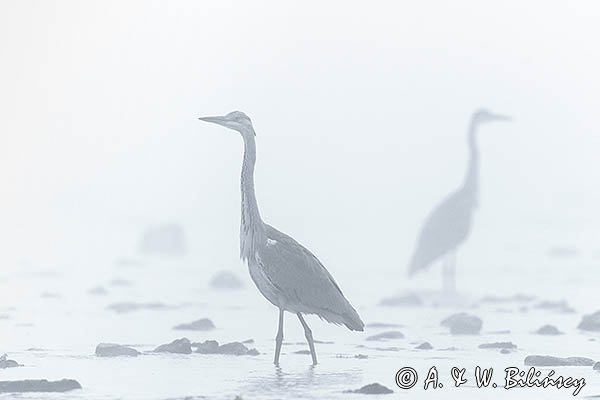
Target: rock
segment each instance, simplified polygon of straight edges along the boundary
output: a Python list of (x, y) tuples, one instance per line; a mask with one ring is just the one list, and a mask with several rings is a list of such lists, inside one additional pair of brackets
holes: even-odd
[(460, 334), (478, 334), (482, 327), (483, 322), (480, 318), (476, 316), (463, 313), (457, 313), (445, 319), (440, 324), (449, 328), (451, 334), (455, 335)]
[(254, 339), (248, 339), (241, 342), (244, 344), (252, 344), (254, 343)]
[(574, 258), (579, 255), (579, 251), (575, 247), (569, 246), (554, 246), (548, 249), (548, 255), (553, 258)]
[(186, 338), (182, 338), (174, 340), (170, 343), (161, 345), (156, 348), (153, 352), (164, 352), (180, 354), (192, 354), (191, 342)]
[(355, 390), (346, 391), (347, 393), (370, 394), (376, 395), (379, 394), (389, 394), (393, 393), (393, 391), (386, 387), (378, 383), (373, 383), (364, 386), (359, 389)]
[(255, 348), (252, 348), (251, 350), (250, 348), (246, 354), (247, 355), (256, 356), (260, 354)]
[(497, 331), (493, 331), (489, 332), (489, 334), (500, 335), (504, 335), (509, 334), (512, 332), (509, 330), (499, 330)]
[(501, 354), (510, 354), (511, 352), (512, 351), (506, 348), (502, 348), (500, 351)]
[(555, 326), (547, 324), (539, 328), (535, 333), (541, 335), (559, 335), (563, 334), (562, 332), (558, 330)]
[(113, 303), (106, 308), (114, 311), (118, 313), (126, 313), (144, 309), (149, 310), (163, 309), (172, 308), (160, 302), (144, 303), (123, 302), (119, 303)]
[(13, 360), (7, 358), (7, 354), (3, 354), (0, 358), (0, 369), (4, 369), (8, 368), (19, 367), (20, 365), (19, 363)]
[(582, 319), (578, 326), (578, 329), (589, 331), (600, 331), (600, 311), (598, 311), (594, 313), (589, 315), (585, 315)]
[(416, 349), (427, 350), (433, 349), (433, 346), (428, 342), (423, 342), (423, 343), (415, 347)]
[(391, 339), (400, 339), (404, 338), (404, 334), (402, 332), (398, 331), (386, 331), (366, 338), (367, 341), (379, 341)]
[(399, 324), (389, 323), (382, 323), (376, 322), (374, 323), (370, 323), (366, 324), (366, 327), (371, 328), (376, 328), (374, 329), (381, 328), (397, 328), (403, 326)]
[(115, 265), (119, 267), (138, 267), (143, 266), (143, 262), (137, 259), (131, 258), (122, 257), (115, 260)]
[(9, 319), (10, 319), (10, 316), (7, 314), (0, 314), (0, 320)]
[(517, 346), (511, 342), (493, 342), (495, 343), (490, 343), (482, 344), (478, 346), (481, 349), (507, 349), (509, 350), (518, 348), (517, 347)]
[(192, 322), (180, 324), (172, 328), (175, 330), (181, 330), (202, 331), (207, 331), (215, 329), (215, 326), (211, 320), (207, 318), (203, 318)]
[(243, 343), (237, 342), (233, 342), (224, 344), (219, 346), (218, 342), (214, 340), (209, 340), (199, 343), (193, 343), (192, 346), (197, 347), (196, 353), (205, 354), (212, 354), (235, 355), (239, 356), (244, 355), (259, 355), (259, 352), (255, 349), (248, 349)]
[(543, 301), (535, 305), (534, 304), (534, 308), (563, 313), (575, 313), (575, 310), (572, 308), (564, 301)]
[(107, 292), (105, 288), (101, 286), (97, 286), (92, 288), (87, 292), (91, 295), (99, 296), (103, 296), (107, 294)]
[(600, 370), (600, 362), (596, 362), (593, 366), (593, 369), (596, 370)]
[(530, 355), (525, 358), (524, 362), (526, 366), (537, 366), (541, 367), (552, 366), (592, 366), (595, 364), (594, 360), (588, 358), (580, 357), (573, 357), (563, 358), (551, 356), (535, 355)]
[(197, 343), (192, 343), (192, 346), (197, 348), (196, 351), (197, 353), (206, 354), (214, 354), (218, 352), (219, 345), (217, 341), (213, 340), (206, 340), (205, 342)]
[(42, 380), (31, 380), (9, 381), (0, 381), (0, 393), (13, 393), (36, 392), (65, 392), (77, 389), (81, 389), (81, 385), (77, 381), (70, 379), (63, 379), (59, 381), (49, 381), (44, 379)]
[(218, 352), (219, 354), (236, 355), (247, 355), (249, 350), (245, 345), (239, 342), (231, 342), (233, 343), (229, 343), (219, 346)]
[(295, 351), (294, 354), (310, 355), (311, 354), (309, 350), (297, 350), (299, 351)]
[(150, 254), (154, 254), (170, 256), (183, 256), (186, 252), (186, 246), (185, 235), (182, 227), (175, 223), (168, 223), (148, 228), (143, 234), (140, 245), (140, 249), (143, 253)]
[(536, 298), (535, 297), (522, 294), (517, 294), (508, 297), (490, 296), (486, 296), (481, 299), (480, 302), (485, 303), (507, 303), (511, 302), (524, 303), (532, 301)]
[(233, 273), (229, 271), (221, 271), (214, 275), (209, 284), (211, 288), (221, 290), (231, 290), (243, 288), (244, 285), (242, 281), (238, 276)]
[(128, 287), (133, 285), (133, 282), (125, 279), (119, 278), (114, 278), (116, 279), (112, 279), (109, 283), (109, 285), (113, 286)]
[(95, 355), (99, 357), (111, 357), (126, 356), (130, 356), (134, 357), (140, 355), (141, 353), (135, 349), (122, 345), (111, 343), (101, 343), (97, 345), (95, 351)]
[(380, 301), (380, 305), (383, 306), (399, 307), (400, 306), (422, 306), (423, 303), (420, 297), (415, 294), (410, 293), (412, 294), (408, 294), (391, 297), (384, 298)]

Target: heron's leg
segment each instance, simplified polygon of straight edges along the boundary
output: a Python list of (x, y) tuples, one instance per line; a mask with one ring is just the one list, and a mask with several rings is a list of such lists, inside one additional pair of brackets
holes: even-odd
[(281, 348), (283, 340), (283, 315), (284, 311), (281, 307), (279, 310), (279, 314), (278, 331), (276, 337), (276, 344), (274, 360), (274, 364), (278, 366), (279, 364), (279, 360)]
[(317, 365), (317, 361), (316, 352), (314, 347), (314, 343), (311, 330), (300, 313), (296, 313), (304, 329), (306, 339), (307, 339), (309, 346), (313, 363), (313, 365)]
[(457, 260), (456, 254), (456, 250), (455, 250), (451, 252), (450, 257), (450, 280), (452, 293), (456, 293), (456, 258)]
[(443, 262), (443, 289), (446, 294), (455, 294), (456, 290), (456, 252), (452, 251), (445, 256)]

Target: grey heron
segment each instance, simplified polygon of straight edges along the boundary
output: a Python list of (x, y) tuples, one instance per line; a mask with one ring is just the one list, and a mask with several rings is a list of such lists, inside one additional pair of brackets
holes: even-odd
[(342, 325), (353, 331), (363, 331), (364, 325), (358, 314), (345, 297), (332, 276), (322, 264), (310, 251), (286, 234), (263, 222), (258, 208), (254, 184), (254, 173), (256, 154), (255, 132), (250, 118), (242, 112), (234, 111), (224, 116), (202, 117), (201, 120), (223, 126), (240, 133), (244, 142), (244, 152), (241, 176), (241, 214), (240, 237), (240, 257), (248, 266), (250, 276), (263, 296), (280, 310), (275, 350), (274, 363), (278, 366), (283, 337), (283, 319), (285, 311), (296, 314), (303, 328), (310, 349), (313, 365), (317, 364), (317, 360), (312, 333), (302, 314), (314, 314), (331, 323)]
[(469, 164), (463, 184), (446, 198), (430, 213), (421, 229), (417, 244), (409, 264), (409, 276), (424, 269), (439, 259), (443, 259), (443, 276), (444, 288), (446, 292), (455, 292), (455, 284), (456, 250), (468, 238), (472, 224), (473, 213), (478, 206), (479, 184), (479, 162), (480, 158), (477, 143), (477, 130), (481, 124), (493, 121), (509, 121), (510, 117), (493, 113), (483, 108), (473, 113), (468, 130)]

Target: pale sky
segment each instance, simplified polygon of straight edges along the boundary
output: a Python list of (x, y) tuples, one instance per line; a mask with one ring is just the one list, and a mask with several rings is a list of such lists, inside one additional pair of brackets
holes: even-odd
[(472, 110), (482, 107), (514, 116), (514, 123), (485, 126), (479, 133), (482, 162), (481, 204), (463, 261), (474, 264), (489, 250), (503, 259), (503, 251), (520, 246), (535, 254), (555, 244), (576, 245), (584, 254), (600, 250), (600, 174), (599, 73), (600, 3), (593, 1), (404, 1), (376, 2), (196, 1), (2, 1), (0, 7), (0, 180), (3, 187), (0, 212), (0, 238), (6, 246), (7, 260), (53, 265), (75, 263), (86, 257), (112, 258), (134, 254), (140, 232), (148, 225), (172, 220), (181, 223), (189, 234), (191, 258), (226, 265), (237, 263), (242, 140), (233, 132), (197, 121), (197, 117), (242, 110), (252, 118), (257, 133), (258, 159), (256, 174), (257, 196), (264, 219), (308, 246), (325, 261), (339, 265), (396, 265), (403, 271), (423, 219), (438, 202), (461, 182), (467, 164), (466, 129)]

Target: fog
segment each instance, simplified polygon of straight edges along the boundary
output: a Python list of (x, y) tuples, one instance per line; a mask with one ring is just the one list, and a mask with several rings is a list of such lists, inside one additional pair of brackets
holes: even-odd
[(258, 139), (257, 191), (264, 218), (319, 250), (325, 259), (357, 268), (364, 264), (396, 263), (403, 267), (414, 242), (415, 230), (429, 209), (462, 179), (466, 163), (466, 128), (471, 111), (482, 106), (515, 116), (514, 125), (489, 127), (479, 135), (482, 152), (482, 204), (470, 246), (499, 252), (506, 246), (525, 242), (543, 247), (558, 241), (593, 251), (600, 246), (593, 241), (600, 226), (597, 156), (600, 149), (597, 118), (600, 56), (595, 49), (600, 8), (593, 2), (575, 4), (567, 2), (462, 2), (379, 3), (367, 9), (358, 4), (205, 2), (24, 2), (4, 2), (1, 27), (2, 74), (0, 163), (3, 184), (2, 239), (14, 260), (49, 263), (72, 260), (74, 249), (97, 252), (120, 244), (125, 252), (146, 224), (167, 219), (180, 221), (191, 233), (192, 255), (228, 265), (236, 260), (241, 144), (237, 136), (199, 123), (195, 117), (243, 110), (253, 119)]
[(599, 3), (592, 1), (473, 1), (365, 2), (119, 1), (85, 2), (74, 1), (3, 1), (0, 8), (0, 229), (3, 256), (0, 278), (28, 271), (57, 270), (82, 274), (109, 270), (119, 258), (140, 259), (140, 241), (146, 227), (175, 222), (185, 230), (187, 253), (181, 262), (194, 268), (182, 279), (204, 281), (216, 270), (233, 269), (250, 282), (239, 259), (240, 175), (243, 144), (237, 133), (198, 121), (198, 117), (241, 110), (251, 117), (257, 137), (256, 191), (262, 217), (313, 251), (347, 291), (356, 293), (361, 275), (385, 273), (398, 289), (440, 286), (437, 267), (410, 281), (405, 270), (423, 221), (432, 208), (463, 181), (467, 165), (467, 127), (473, 111), (482, 107), (514, 117), (514, 122), (482, 126), (478, 135), (481, 156), (480, 201), (470, 237), (457, 255), (459, 287), (470, 290), (459, 278), (469, 274), (501, 275), (515, 282), (513, 290), (527, 292), (540, 276), (527, 276), (527, 266), (535, 264), (550, 274), (567, 274), (566, 265), (551, 262), (547, 251), (556, 246), (577, 249), (580, 268), (599, 268), (600, 188), (598, 105), (600, 101)]

